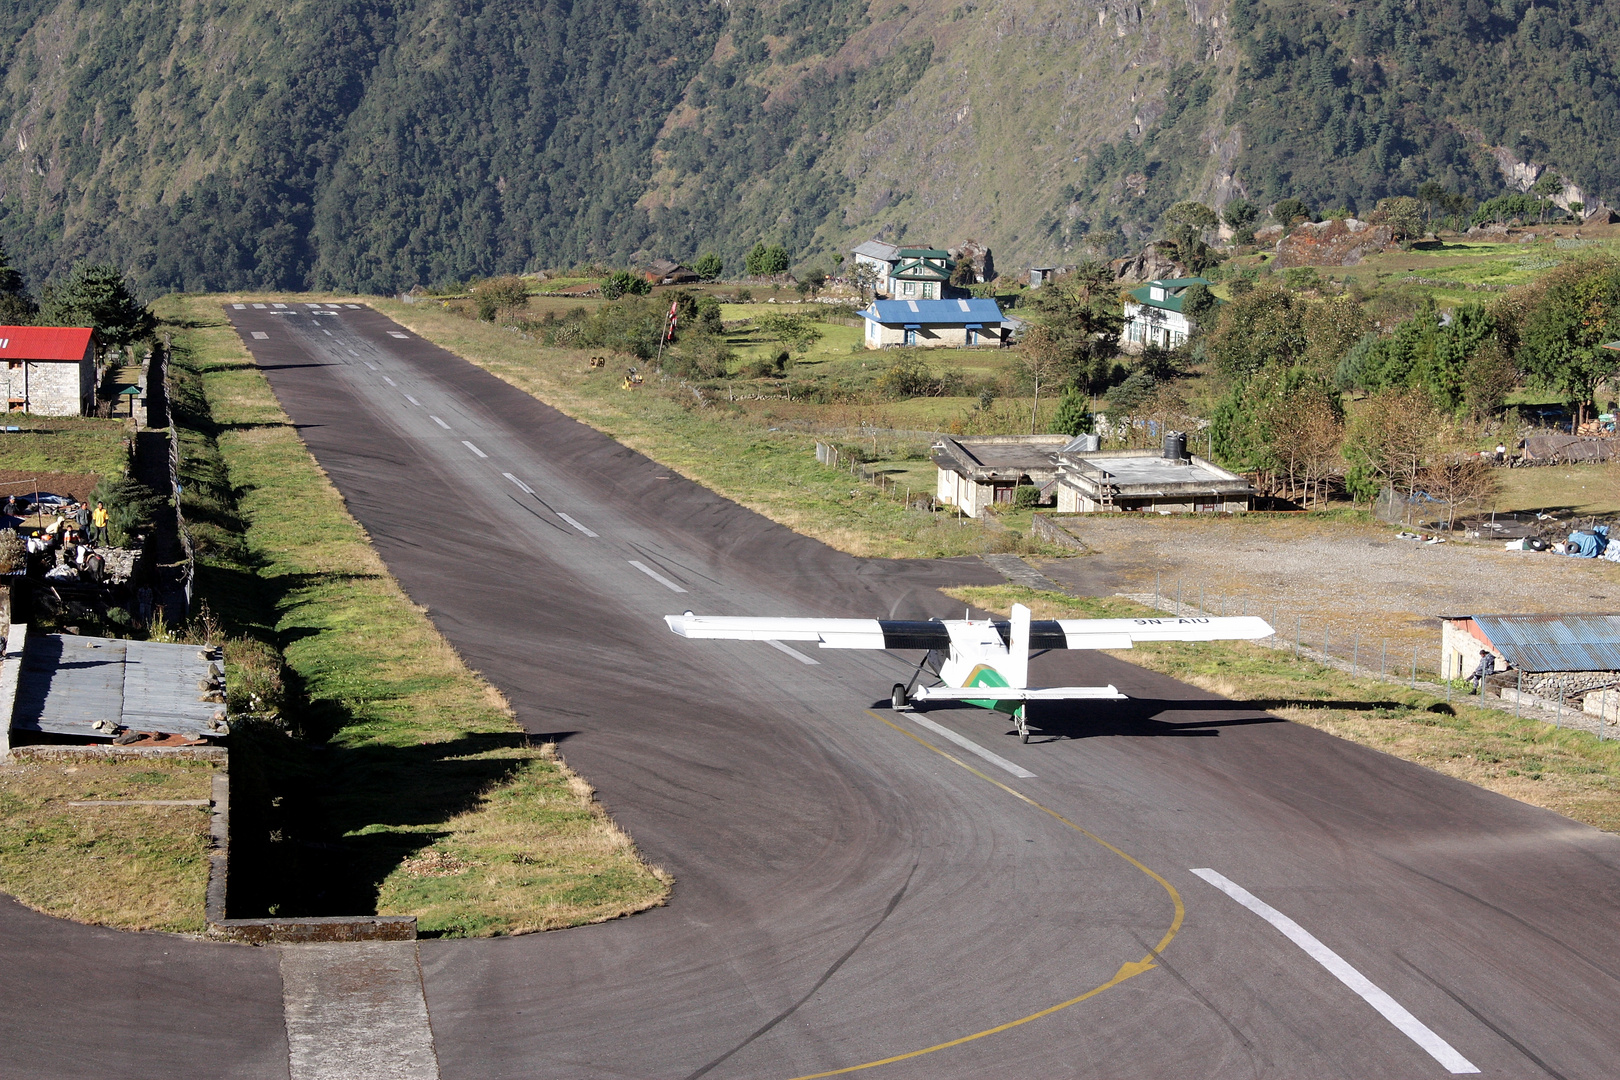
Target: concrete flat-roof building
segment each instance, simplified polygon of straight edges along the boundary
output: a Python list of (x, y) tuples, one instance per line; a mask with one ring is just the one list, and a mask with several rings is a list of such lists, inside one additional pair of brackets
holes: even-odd
[(1011, 436), (944, 438), (933, 444), (930, 455), (938, 468), (937, 498), (944, 504), (957, 507), (969, 517), (978, 517), (986, 507), (996, 504), (1012, 505), (1017, 486), (1029, 484), (1045, 489), (1059, 477), (1056, 453), (1072, 440), (1068, 435), (1037, 435), (1033, 436)]
[(1185, 454), (1183, 441), (1174, 453), (1136, 449), (1100, 451), (1087, 448), (1079, 437), (1056, 454), (1060, 475), (1056, 492), (1058, 513), (1141, 511), (1168, 513), (1214, 512), (1231, 513), (1248, 511), (1253, 508), (1254, 489), (1246, 479), (1195, 455)]
[(4, 380), (8, 411), (19, 411), (39, 415), (59, 416), (92, 414), (95, 404), (95, 331), (90, 328), (24, 326), (0, 326), (0, 379)]

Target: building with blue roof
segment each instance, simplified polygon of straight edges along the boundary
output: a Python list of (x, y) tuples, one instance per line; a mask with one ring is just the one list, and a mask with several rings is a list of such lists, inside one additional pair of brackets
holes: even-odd
[(1000, 347), (1006, 343), (1005, 317), (994, 299), (874, 300), (866, 310), (859, 312), (865, 321), (864, 343), (868, 349), (904, 346), (931, 348)]

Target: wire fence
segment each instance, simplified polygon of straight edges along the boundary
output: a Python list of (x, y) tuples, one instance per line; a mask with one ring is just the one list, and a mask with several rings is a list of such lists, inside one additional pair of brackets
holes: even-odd
[(1583, 701), (1576, 702), (1560, 694), (1551, 699), (1525, 690), (1525, 673), (1518, 669), (1496, 675), (1476, 685), (1468, 679), (1446, 679), (1434, 668), (1442, 646), (1438, 633), (1431, 642), (1412, 644), (1410, 638), (1394, 639), (1385, 634), (1335, 631), (1333, 621), (1320, 615), (1294, 611), (1273, 599), (1213, 592), (1202, 582), (1190, 584), (1180, 577), (1168, 582), (1156, 574), (1154, 593), (1126, 593), (1121, 596), (1180, 617), (1199, 617), (1256, 615), (1266, 619), (1276, 633), (1258, 644), (1364, 678), (1444, 695), (1445, 702), (1468, 700), (1470, 704), (1595, 734), (1600, 741), (1618, 736), (1617, 718), (1586, 712)]

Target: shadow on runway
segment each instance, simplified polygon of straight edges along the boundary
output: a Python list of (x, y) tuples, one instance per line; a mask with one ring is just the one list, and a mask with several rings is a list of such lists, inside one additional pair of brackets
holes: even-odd
[[(1273, 698), (1240, 700), (1209, 698), (1175, 700), (1134, 697), (1119, 701), (1038, 702), (1030, 711), (1031, 743), (1110, 737), (1218, 737), (1222, 728), (1284, 723), (1290, 722), (1269, 713), (1280, 708), (1304, 707), (1363, 712), (1389, 709), (1410, 710), (1409, 703), (1390, 700), (1346, 700)], [(1001, 728), (1003, 716), (966, 703), (942, 702), (928, 705), (926, 714), (954, 714), (964, 719), (975, 715), (991, 728)], [(1205, 719), (1164, 719), (1167, 714), (1201, 713), (1236, 714)], [(874, 710), (891, 710), (888, 698), (873, 702)], [(1005, 726), (1008, 734), (1017, 734), (1008, 722)]]

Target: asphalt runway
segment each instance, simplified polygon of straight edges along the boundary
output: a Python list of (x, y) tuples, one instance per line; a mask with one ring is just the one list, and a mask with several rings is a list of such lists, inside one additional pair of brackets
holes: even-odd
[[(671, 613), (909, 617), (958, 614), (936, 586), (996, 580), (976, 561), (908, 564), (848, 558), (724, 501), (362, 307), (289, 305), (227, 309), (294, 422), (400, 581), (465, 657), (508, 695), (528, 731), (551, 735), (649, 857), (678, 880), (669, 906), (609, 924), (497, 941), (423, 941), (420, 952), (439, 1067), (444, 1077), (810, 1077), (855, 1069), (870, 1077), (1429, 1077), (1474, 1069), (1495, 1077), (1613, 1076), (1620, 1006), (1615, 837), (1265, 714), (1262, 703), (1226, 701), (1101, 655), (1053, 652), (1033, 661), (1033, 682), (1116, 684), (1134, 700), (1037, 713), (1037, 739), (1021, 745), (997, 716), (971, 709), (931, 709), (932, 729), (881, 704), (915, 657), (677, 639), (660, 618)], [(239, 1009), (251, 1036), (274, 972), (251, 951), (186, 943), (200, 981), (225, 979), (205, 962), (245, 965)], [(272, 1034), (215, 1054), (249, 1076), (278, 1051)], [(153, 940), (73, 928), (63, 936), (148, 953)], [(942, 728), (1031, 775), (1021, 777), (941, 734)], [(0, 1005), (19, 1001), (0, 979)], [(0, 936), (17, 919), (0, 907)]]

